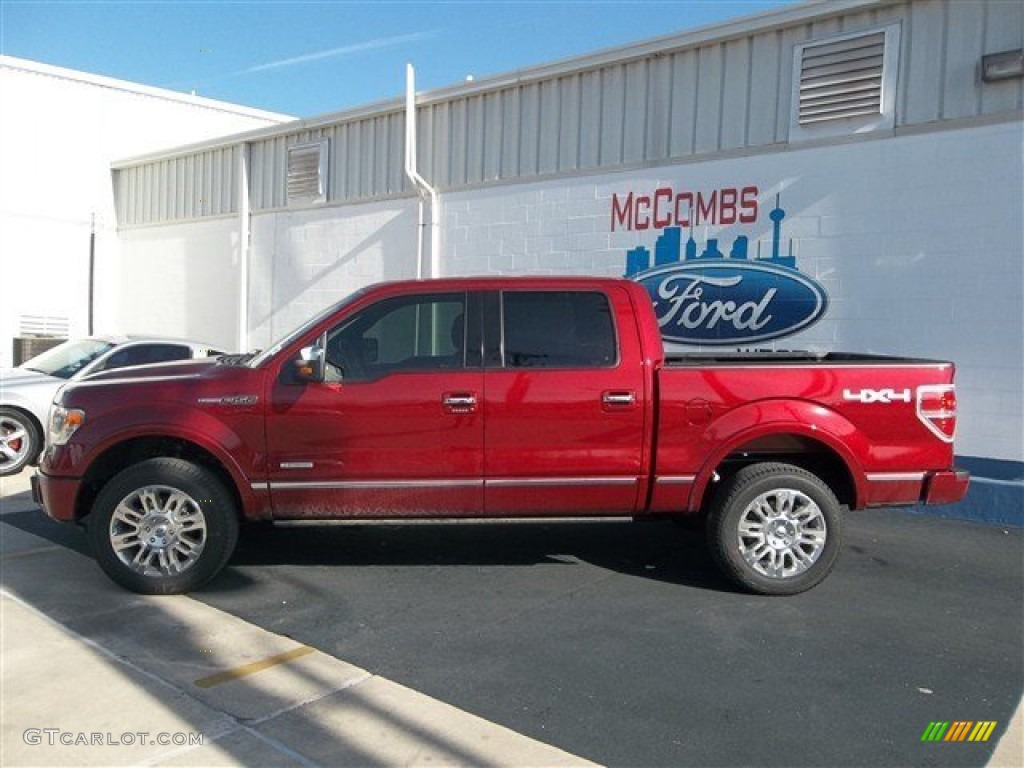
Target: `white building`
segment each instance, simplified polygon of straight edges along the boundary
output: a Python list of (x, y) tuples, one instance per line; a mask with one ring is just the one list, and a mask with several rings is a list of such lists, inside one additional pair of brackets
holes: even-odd
[(3, 300), (0, 304), (0, 366), (12, 364), (12, 338), (42, 330), (77, 336), (88, 332), (90, 248), (95, 262), (95, 326), (98, 331), (131, 331), (117, 326), (119, 317), (113, 305), (121, 275), (113, 259), (116, 243), (110, 164), (115, 158), (284, 122), (290, 117), (0, 55), (0, 265)]
[[(779, 308), (769, 333), (746, 333), (761, 322), (732, 320), (731, 345), (845, 350), (956, 360), (962, 420), (957, 449), (978, 478), (967, 507), (1021, 522), (1024, 467), (1024, 381), (1023, 80), (1024, 3), (939, 0), (836, 0), (806, 4), (425, 94), (416, 97), (418, 172), (431, 189), (414, 187), (405, 173), (405, 112), (400, 100), (116, 163), (121, 323), (149, 331), (207, 336), (217, 344), (263, 347), (315, 311), (367, 282), (418, 275), (582, 273), (619, 276), (682, 263), (787, 276), (815, 296), (811, 311), (789, 317)], [(722, 341), (729, 319), (679, 314), (665, 330), (685, 347)]]

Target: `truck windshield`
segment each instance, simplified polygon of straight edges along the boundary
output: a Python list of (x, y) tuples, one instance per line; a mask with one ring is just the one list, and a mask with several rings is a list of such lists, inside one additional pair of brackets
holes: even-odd
[(344, 299), (326, 308), (283, 338), (273, 344), (268, 348), (247, 361), (248, 367), (257, 368), (284, 348), (300, 338), (329, 316), (353, 303), (365, 294), (368, 289), (363, 288), (348, 296)]
[(24, 362), (20, 367), (62, 379), (69, 379), (91, 362), (115, 346), (112, 342), (99, 339), (87, 338), (62, 343)]

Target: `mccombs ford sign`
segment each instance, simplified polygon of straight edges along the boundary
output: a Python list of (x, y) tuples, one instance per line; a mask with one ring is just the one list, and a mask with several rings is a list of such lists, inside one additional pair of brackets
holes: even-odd
[[(731, 202), (733, 218), (747, 222), (757, 219), (756, 203), (746, 194), (752, 187), (741, 191), (719, 190), (707, 197), (699, 196), (697, 214), (691, 204), (682, 215), (678, 201), (674, 207), (670, 203), (681, 196), (664, 189), (649, 197), (613, 197), (613, 230), (617, 224), (639, 229), (666, 224), (656, 243), (653, 267), (649, 250), (642, 246), (627, 251), (626, 275), (644, 285), (652, 298), (664, 340), (686, 344), (735, 346), (785, 337), (806, 329), (823, 317), (829, 300), (822, 286), (797, 270), (795, 257), (780, 255), (781, 223), (786, 214), (778, 205), (768, 214), (773, 224), (773, 238), (770, 256), (749, 258), (747, 236), (737, 236), (727, 256), (719, 250), (718, 239), (708, 239), (701, 253), (693, 236), (694, 219), (701, 218), (707, 223), (731, 224), (729, 208), (707, 202), (720, 194)], [(690, 235), (684, 246), (681, 240), (684, 226), (688, 226)], [(659, 193), (661, 197), (666, 212), (658, 213)]]

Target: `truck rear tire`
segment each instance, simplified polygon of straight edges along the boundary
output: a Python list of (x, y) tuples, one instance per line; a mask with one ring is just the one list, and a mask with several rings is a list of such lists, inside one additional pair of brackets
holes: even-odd
[(223, 569), (233, 552), (238, 538), (238, 520), (235, 498), (210, 470), (187, 461), (173, 458), (152, 458), (127, 468), (111, 479), (101, 490), (86, 523), (88, 536), (99, 565), (110, 578), (127, 589), (144, 594), (178, 594), (198, 589)]
[(842, 518), (839, 503), (831, 489), (817, 476), (796, 466), (779, 463), (760, 463), (745, 467), (732, 476), (716, 494), (709, 510), (707, 533), (709, 546), (718, 565), (733, 581), (749, 591), (767, 595), (793, 595), (807, 590), (821, 582), (835, 566), (841, 546)]

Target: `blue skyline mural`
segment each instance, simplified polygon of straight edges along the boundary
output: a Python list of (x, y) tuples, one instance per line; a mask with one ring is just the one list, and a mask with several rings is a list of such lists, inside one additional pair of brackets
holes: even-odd
[(787, 213), (780, 207), (780, 198), (777, 194), (775, 207), (768, 215), (772, 222), (771, 255), (761, 258), (759, 241), (757, 255), (751, 259), (749, 252), (749, 239), (745, 234), (735, 237), (727, 257), (720, 249), (718, 238), (707, 238), (703, 250), (698, 253), (698, 244), (695, 238), (692, 225), (684, 248), (681, 241), (682, 228), (677, 226), (665, 228), (656, 241), (654, 251), (654, 261), (652, 265), (650, 250), (644, 246), (638, 246), (626, 252), (626, 277), (633, 277), (654, 267), (660, 267), (681, 262), (722, 261), (734, 260), (765, 264), (797, 270), (791, 242), (788, 255), (781, 255), (782, 223)]

